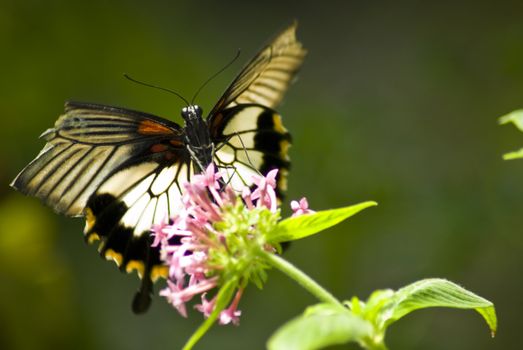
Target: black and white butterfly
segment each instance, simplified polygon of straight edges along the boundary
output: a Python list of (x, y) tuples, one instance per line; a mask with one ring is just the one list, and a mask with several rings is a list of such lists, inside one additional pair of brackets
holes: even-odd
[(200, 106), (188, 105), (181, 111), (185, 122), (183, 127), (169, 120), (141, 112), (110, 106), (87, 103), (69, 102), (65, 103), (65, 112), (54, 125), (40, 136), (47, 142), (40, 154), (16, 176), (11, 186), (25, 194), (37, 197), (57, 212), (69, 216), (82, 216), (86, 218), (85, 237), (88, 242), (100, 241), (99, 251), (107, 260), (114, 260), (122, 271), (137, 271), (143, 282), (133, 302), (133, 310), (138, 313), (146, 311), (149, 305), (153, 282), (167, 275), (167, 269), (161, 262), (158, 249), (150, 247), (151, 239), (150, 230), (153, 224), (162, 222), (176, 213), (181, 203), (181, 183), (190, 180), (192, 174), (200, 172), (212, 162), (226, 174), (224, 181), (236, 187), (252, 184), (252, 175), (278, 169), (278, 192), (281, 196), (286, 187), (285, 180), (290, 163), (287, 152), (290, 144), (290, 135), (282, 124), (280, 115), (272, 109), (278, 105), (300, 66), (306, 53), (295, 37), (296, 23), (280, 33), (251, 60), (234, 80), (204, 120)]

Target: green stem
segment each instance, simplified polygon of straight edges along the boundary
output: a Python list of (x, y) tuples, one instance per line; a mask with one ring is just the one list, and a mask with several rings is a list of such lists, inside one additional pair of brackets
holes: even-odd
[(339, 305), (339, 306), (344, 308), (340, 301), (335, 298), (331, 293), (326, 290), (311, 278), (293, 265), (279, 256), (275, 254), (263, 251), (260, 254), (267, 262), (287, 275), (294, 280), (321, 301), (328, 303)]
[(182, 350), (191, 350), (194, 346), (212, 326), (218, 318), (221, 311), (225, 309), (225, 308), (232, 298), (237, 283), (237, 279), (232, 279), (223, 285), (218, 292), (215, 307), (211, 314), (190, 337), (184, 346)]

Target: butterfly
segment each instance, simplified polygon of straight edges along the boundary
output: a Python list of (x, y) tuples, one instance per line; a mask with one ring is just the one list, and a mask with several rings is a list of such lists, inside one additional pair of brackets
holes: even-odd
[(135, 313), (145, 312), (150, 306), (153, 282), (168, 275), (167, 267), (161, 262), (159, 249), (151, 247), (151, 227), (172, 217), (181, 206), (182, 184), (212, 163), (223, 172), (223, 181), (237, 188), (252, 185), (252, 176), (278, 168), (277, 193), (281, 197), (286, 188), (286, 178), (290, 164), (288, 154), (291, 138), (274, 108), (279, 104), (301, 65), (306, 52), (295, 36), (297, 26), (295, 22), (280, 33), (253, 57), (229, 86), (205, 119), (199, 105), (189, 104), (181, 110), (185, 126), (147, 113), (116, 107), (91, 103), (65, 102), (65, 112), (52, 127), (40, 136), (47, 142), (38, 156), (23, 169), (10, 185), (24, 194), (39, 198), (58, 213), (74, 217), (84, 217), (86, 222), (84, 232), (86, 242), (99, 242), (98, 249), (103, 258), (115, 261), (121, 271), (129, 272), (137, 271), (142, 283), (133, 300), (132, 308)]

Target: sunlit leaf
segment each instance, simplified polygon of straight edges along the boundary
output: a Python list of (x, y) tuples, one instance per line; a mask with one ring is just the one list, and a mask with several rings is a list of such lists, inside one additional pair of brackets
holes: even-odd
[(271, 242), (280, 242), (296, 240), (315, 234), (335, 225), (364, 209), (373, 206), (377, 206), (376, 202), (370, 201), (351, 206), (341, 208), (322, 211), (288, 218), (281, 221), (269, 239)]
[(503, 154), (503, 159), (506, 160), (510, 160), (514, 159), (523, 158), (523, 148), (519, 150)]
[(519, 109), (509, 113), (499, 118), (499, 123), (503, 125), (503, 124), (514, 123), (519, 130), (523, 131), (523, 109)]
[(350, 311), (331, 304), (319, 304), (307, 309), (304, 314), (286, 323), (272, 335), (268, 342), (268, 350), (309, 350), (320, 349), (329, 346), (343, 344), (350, 342), (357, 342), (370, 336), (372, 332), (372, 325), (368, 322), (357, 316), (353, 315)]
[[(519, 130), (523, 131), (523, 109), (519, 109), (521, 110), (516, 110), (510, 113), (499, 118), (499, 123), (503, 125), (504, 124), (513, 123)], [(523, 158), (523, 147), (522, 149), (504, 154), (502, 159), (508, 160), (520, 158)]]
[(491, 331), (493, 336), (497, 328), (497, 320), (494, 305), (489, 301), (475, 294), (452, 282), (442, 279), (426, 279), (414, 283), (398, 290), (392, 298), (393, 302), (390, 306), (390, 310), (381, 311), (391, 316), (384, 320), (388, 325), (413, 311), (424, 308), (433, 307), (444, 307), (464, 309), (474, 309), (483, 316)]

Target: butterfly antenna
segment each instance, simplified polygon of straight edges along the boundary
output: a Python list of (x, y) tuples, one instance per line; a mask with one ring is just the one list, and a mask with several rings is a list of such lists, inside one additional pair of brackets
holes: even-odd
[(196, 98), (205, 86), (215, 78), (229, 67), (239, 58), (241, 51), (239, 48), (234, 58), (230, 61), (223, 67), (204, 82), (196, 92), (191, 100), (191, 105), (193, 104)]
[(129, 76), (128, 74), (124, 73), (124, 77), (129, 80), (135, 83), (145, 86), (157, 89), (171, 93), (175, 95), (184, 101), (188, 107), (190, 105), (189, 103), (183, 96), (176, 92), (172, 90), (158, 86), (147, 83), (140, 81), (137, 80)]

